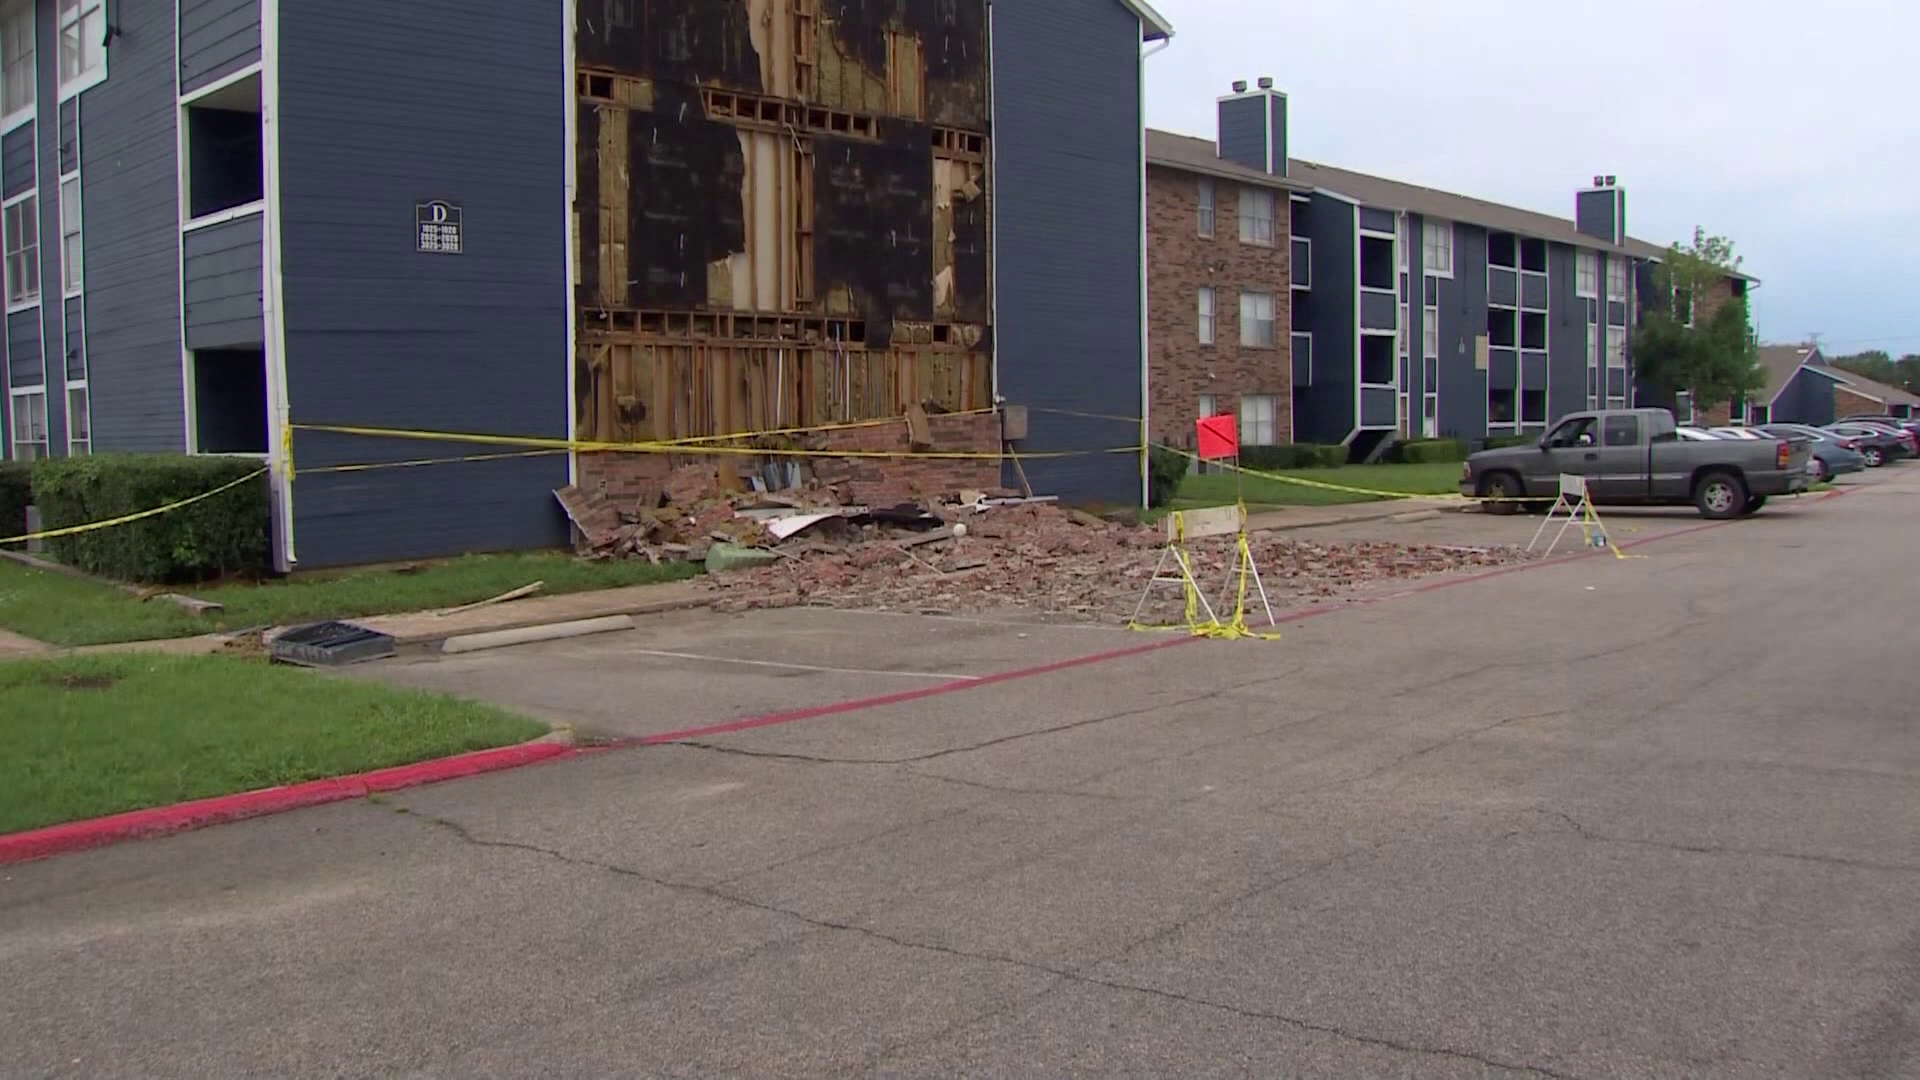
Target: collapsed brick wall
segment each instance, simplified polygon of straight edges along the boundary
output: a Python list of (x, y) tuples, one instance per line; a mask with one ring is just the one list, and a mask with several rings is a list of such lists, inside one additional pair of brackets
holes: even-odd
[[(818, 446), (821, 450), (858, 453), (907, 453), (911, 451), (978, 454), (977, 458), (798, 457), (803, 473), (835, 488), (849, 505), (891, 506), (969, 490), (988, 491), (1001, 487), (1001, 417), (996, 412), (930, 416), (927, 425), (928, 446), (912, 447), (906, 418), (792, 436), (795, 446)], [(579, 454), (579, 487), (619, 503), (646, 501), (664, 492), (686, 502), (699, 492), (672, 490), (683, 484), (709, 485), (726, 463), (745, 475), (762, 459), (751, 455), (675, 454), (596, 452)]]

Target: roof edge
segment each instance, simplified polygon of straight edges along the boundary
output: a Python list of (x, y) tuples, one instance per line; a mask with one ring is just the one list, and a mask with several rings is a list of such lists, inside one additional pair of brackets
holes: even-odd
[(1188, 161), (1150, 153), (1145, 158), (1148, 165), (1238, 182), (1292, 192), (1305, 193), (1315, 191), (1312, 185), (1283, 176), (1261, 173), (1256, 170), (1244, 170), (1230, 162), (1223, 161), (1220, 167), (1209, 167)]
[(1174, 29), (1171, 23), (1145, 0), (1119, 0), (1122, 4), (1140, 18), (1142, 25), (1142, 40), (1148, 42), (1173, 38)]

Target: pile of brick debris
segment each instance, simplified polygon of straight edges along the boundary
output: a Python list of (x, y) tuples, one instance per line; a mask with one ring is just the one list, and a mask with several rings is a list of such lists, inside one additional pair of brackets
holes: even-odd
[[(621, 505), (574, 487), (555, 492), (573, 521), (580, 553), (590, 558), (706, 561), (719, 610), (809, 605), (939, 613), (1023, 612), (1108, 623), (1130, 617), (1159, 564), (1166, 540), (1162, 529), (1112, 520), (1008, 491), (973, 491), (896, 507), (849, 506), (828, 485), (810, 484), (780, 492), (724, 490), (711, 466), (678, 469), (658, 492)], [(1354, 593), (1376, 584), (1521, 561), (1525, 553), (1510, 547), (1474, 548), (1380, 542), (1319, 543), (1255, 532), (1249, 542), (1274, 608), (1295, 607)], [(1194, 574), (1211, 595), (1220, 595), (1235, 557), (1230, 539), (1190, 542)], [(1179, 621), (1185, 604), (1179, 587), (1156, 586), (1142, 618), (1159, 624)]]

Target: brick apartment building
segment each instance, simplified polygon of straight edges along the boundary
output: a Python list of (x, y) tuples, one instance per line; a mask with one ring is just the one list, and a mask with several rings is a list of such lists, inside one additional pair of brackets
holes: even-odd
[(1151, 130), (1147, 135), (1149, 370), (1152, 437), (1178, 445), (1190, 445), (1198, 416), (1236, 414), (1245, 445), (1271, 445), (1293, 442), (1291, 199), (1309, 189), (1286, 178), (1219, 159), (1212, 142)]

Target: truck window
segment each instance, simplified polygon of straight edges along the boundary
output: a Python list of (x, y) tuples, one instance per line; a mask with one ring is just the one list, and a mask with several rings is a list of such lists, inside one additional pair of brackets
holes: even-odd
[(1639, 418), (1635, 416), (1614, 416), (1606, 418), (1604, 428), (1605, 445), (1609, 447), (1637, 446), (1640, 440), (1640, 425)]
[(1563, 422), (1549, 437), (1546, 445), (1551, 448), (1570, 448), (1594, 445), (1594, 417), (1576, 417)]

